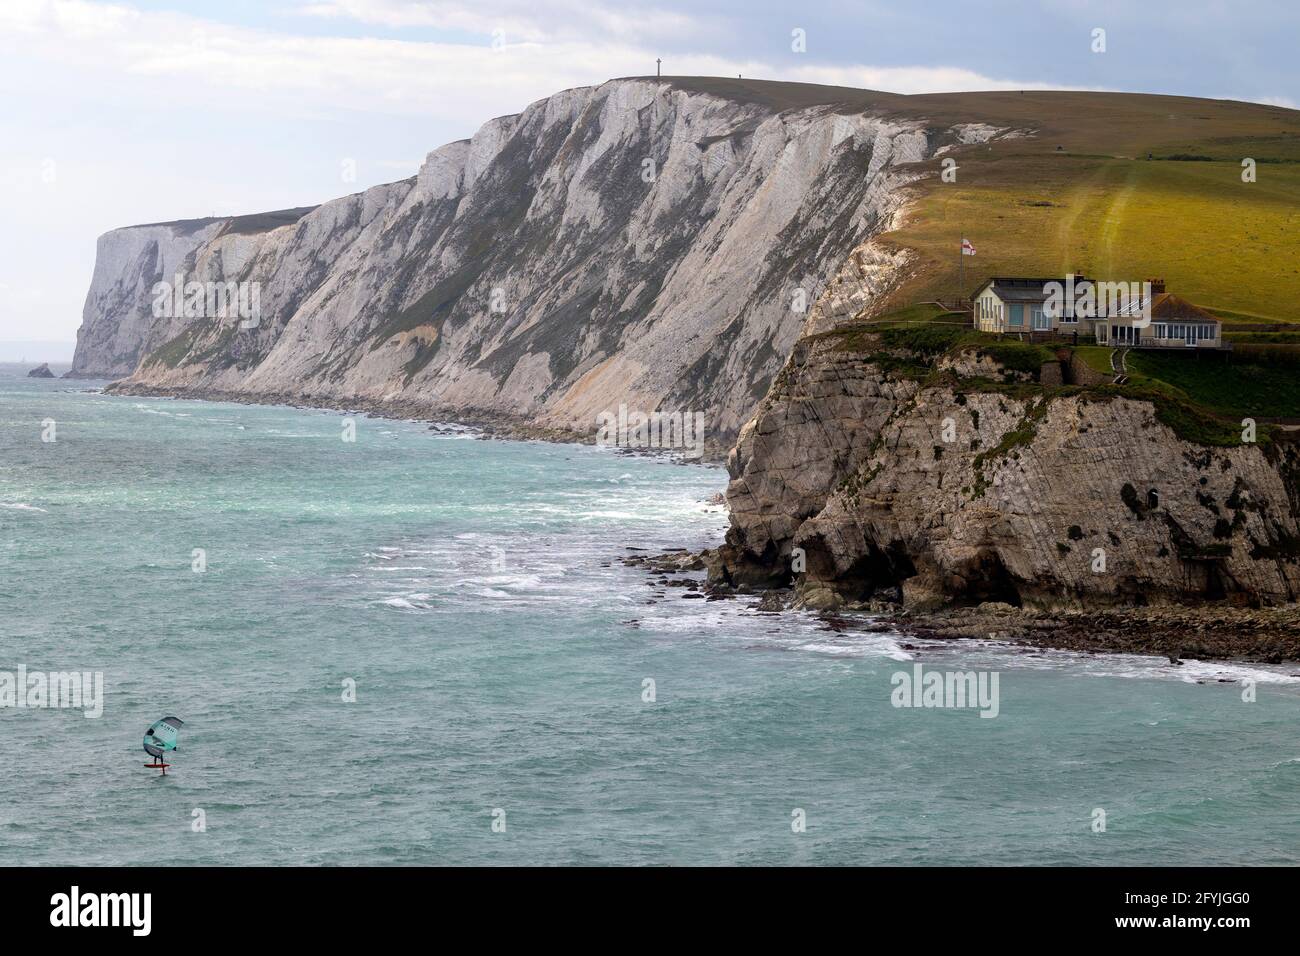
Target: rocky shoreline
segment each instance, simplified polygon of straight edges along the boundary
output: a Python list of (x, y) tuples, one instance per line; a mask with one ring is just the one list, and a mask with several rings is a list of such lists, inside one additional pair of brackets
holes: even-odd
[(1294, 605), (1257, 609), (1211, 606), (1162, 606), (1109, 609), (1097, 611), (1043, 612), (994, 603), (916, 615), (894, 614), (884, 618), (905, 634), (937, 639), (990, 638), (1030, 646), (1096, 653), (1106, 652), (1162, 656), (1174, 661), (1186, 659), (1225, 660), (1273, 664), (1300, 662), (1300, 607)]
[[(718, 551), (691, 552), (683, 550), (656, 555), (636, 554), (623, 559), (625, 564), (654, 574), (662, 586), (680, 588), (684, 597), (713, 600), (753, 597), (759, 610), (777, 613), (789, 609), (811, 610), (835, 627), (855, 627), (867, 632), (893, 631), (923, 639), (956, 640), (966, 639), (997, 640), (1023, 646), (1095, 653), (1128, 653), (1165, 657), (1175, 661), (1185, 658), (1275, 664), (1300, 662), (1300, 604), (1250, 609), (1223, 604), (1167, 605), (1089, 610), (1041, 610), (994, 602), (914, 611), (886, 599), (851, 603), (824, 609), (788, 588), (731, 587), (687, 575), (705, 571)], [(434, 425), (451, 421), (477, 429), (483, 438), (594, 444), (594, 435), (524, 424), (493, 416), (440, 416), (434, 407), (411, 401), (337, 400), (304, 400), (302, 396), (255, 396), (204, 389), (167, 389), (120, 382), (104, 389), (110, 394), (308, 408), (361, 413), (387, 419), (413, 421)], [(710, 454), (697, 463), (716, 464), (719, 456)], [(648, 450), (624, 452), (646, 455), (660, 453)]]
[(657, 577), (658, 584), (686, 588), (685, 593), (709, 600), (756, 598), (755, 609), (775, 613), (791, 609), (812, 610), (833, 627), (874, 633), (893, 631), (916, 638), (934, 640), (994, 640), (1027, 647), (1095, 653), (1118, 653), (1160, 656), (1178, 664), (1183, 658), (1273, 664), (1300, 663), (1300, 604), (1253, 608), (1214, 604), (1180, 606), (1168, 605), (1087, 610), (1041, 610), (994, 602), (915, 612), (887, 600), (846, 604), (832, 611), (808, 607), (792, 589), (734, 588), (686, 576), (707, 569), (713, 553), (680, 551), (656, 555), (633, 555), (623, 559), (624, 565), (640, 568)]

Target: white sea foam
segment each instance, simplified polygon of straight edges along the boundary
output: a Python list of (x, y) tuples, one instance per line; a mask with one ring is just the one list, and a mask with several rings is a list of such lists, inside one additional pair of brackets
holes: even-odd
[(412, 600), (399, 596), (393, 596), (381, 601), (384, 605), (402, 610), (408, 610), (412, 611), (427, 610), (430, 606), (422, 601)]
[(47, 509), (42, 508), (26, 503), (19, 502), (15, 503), (0, 503), (0, 507), (11, 510), (47, 513)]
[(1251, 680), (1257, 683), (1291, 684), (1300, 686), (1300, 675), (1286, 671), (1269, 669), (1260, 665), (1210, 661), (1186, 660), (1182, 666), (1175, 668), (1180, 672), (1178, 676), (1188, 682), (1195, 682), (1199, 680), (1229, 680), (1237, 682)]
[(1165, 658), (1150, 655), (1090, 653), (1038, 647), (1026, 654), (1026, 648), (1001, 641), (965, 640), (958, 642), (909, 638), (909, 642), (931, 654), (949, 654), (996, 667), (1034, 670), (1069, 671), (1083, 676), (1151, 680), (1176, 680), (1186, 683), (1240, 682), (1248, 679), (1263, 684), (1300, 685), (1300, 677), (1291, 668), (1220, 661), (1189, 659), (1174, 665)]
[(895, 661), (910, 661), (914, 658), (892, 642), (866, 641), (850, 644), (813, 642), (798, 645), (797, 649), (812, 652), (837, 656), (863, 657), (876, 656), (883, 656)]

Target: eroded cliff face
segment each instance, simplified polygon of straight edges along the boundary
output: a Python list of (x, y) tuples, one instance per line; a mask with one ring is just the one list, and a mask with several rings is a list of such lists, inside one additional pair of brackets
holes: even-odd
[(183, 268), (198, 250), (221, 230), (221, 221), (193, 222), (129, 227), (112, 231), (98, 238), (94, 271), (86, 301), (71, 375), (91, 377), (116, 377), (131, 374), (142, 356), (180, 332), (182, 325), (156, 320), (149, 309), (154, 297), (149, 293), (155, 283)]
[(98, 238), (95, 267), (83, 311), (83, 319), (70, 376), (112, 378), (131, 374), (144, 356), (176, 338), (192, 323), (182, 316), (155, 315), (153, 289), (157, 282), (173, 282), (177, 275), (198, 281), (238, 274), (268, 239), (267, 233), (296, 223), (311, 207), (246, 216), (189, 220), (119, 228)]
[[(711, 440), (728, 444), (769, 385), (829, 282), (844, 308), (857, 309), (887, 288), (906, 260), (872, 252), (870, 242), (905, 202), (907, 184), (934, 171), (918, 164), (946, 147), (1000, 135), (993, 127), (932, 128), (925, 119), (885, 118), (832, 104), (786, 110), (648, 80), (620, 80), (557, 94), (517, 114), (488, 122), (470, 141), (449, 144), (431, 154), (416, 177), (327, 203), (276, 229), (234, 232), (218, 223), (125, 228), (103, 237), (77, 354), (77, 371), (131, 375), (123, 388), (314, 402), (369, 401), (468, 420), (503, 420), (591, 433), (599, 413), (618, 409), (704, 411)], [(149, 288), (180, 270), (188, 281), (260, 283), (259, 327), (243, 330), (236, 319), (154, 319)]]
[(1047, 607), (1175, 603), (1212, 597), (1264, 604), (1295, 600), (1300, 588), (1300, 449), (1282, 440), (1233, 447), (1205, 447), (1182, 440), (1158, 418), (1153, 404), (1094, 390), (1046, 390), (982, 378), (962, 380), (951, 369), (983, 367), (987, 358), (935, 364), (950, 370), (936, 377), (885, 371), (877, 341), (832, 333), (803, 340), (741, 436), (729, 461), (732, 527), (710, 570), (714, 580), (755, 586), (796, 585), (809, 606), (828, 607), (891, 592), (912, 607), (991, 601)]

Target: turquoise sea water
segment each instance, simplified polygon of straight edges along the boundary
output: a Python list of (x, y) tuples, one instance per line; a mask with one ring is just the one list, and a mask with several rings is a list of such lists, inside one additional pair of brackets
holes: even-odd
[[(343, 413), (104, 396), (89, 383), (25, 379), (26, 367), (0, 366), (0, 671), (102, 670), (106, 703), (98, 720), (72, 710), (0, 708), (0, 864), (1129, 864), (1298, 863), (1300, 846), (1300, 667), (1185, 664), (1147, 658), (1024, 652), (992, 643), (943, 644), (830, 629), (811, 616), (758, 614), (751, 599), (705, 602), (618, 563), (628, 548), (698, 547), (721, 537), (726, 515), (704, 501), (726, 485), (723, 470), (633, 458), (587, 447), (489, 441), (432, 432), (426, 425), (356, 417), (356, 442), (341, 441)], [(998, 672), (1000, 713), (891, 707), (891, 676), (919, 661), (928, 669)], [(143, 768), (142, 732), (167, 713), (186, 720), (168, 777)], [(1220, 678), (1257, 680), (1255, 703)], [(40, 441), (44, 419), (56, 421), (55, 443)], [(192, 571), (194, 548), (206, 551), (207, 571)], [(1106, 811), (1106, 833), (1092, 832), (1095, 808)], [(194, 810), (204, 810), (207, 832), (193, 832)], [(792, 831), (794, 811), (804, 811), (807, 832)], [(356, 702), (344, 703), (344, 681), (355, 680)], [(642, 701), (645, 680), (654, 680), (655, 702)]]

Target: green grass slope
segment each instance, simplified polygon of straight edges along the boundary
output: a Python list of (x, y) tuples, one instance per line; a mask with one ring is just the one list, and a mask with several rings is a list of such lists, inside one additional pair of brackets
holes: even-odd
[[(991, 275), (1064, 275), (1068, 270), (1118, 282), (1163, 277), (1171, 290), (1219, 314), (1228, 324), (1300, 322), (1300, 111), (1244, 102), (1146, 94), (1051, 91), (1008, 91), (913, 95), (840, 87), (722, 77), (663, 77), (674, 86), (780, 111), (818, 106), (912, 120), (921, 117), (936, 131), (964, 123), (982, 123), (1032, 133), (986, 145), (965, 147), (945, 154), (958, 160), (957, 182), (941, 182), (941, 160), (927, 162), (906, 222), (882, 240), (915, 251), (918, 267), (879, 309), (884, 312), (968, 292)], [(964, 233), (979, 251), (965, 260), (965, 282), (958, 282), (958, 241)], [(1242, 183), (1242, 159), (1256, 160), (1256, 182)]]
[[(1135, 94), (1029, 93), (1017, 94), (957, 94), (936, 98), (946, 119), (963, 106), (970, 120), (1037, 130), (1034, 136), (956, 150), (957, 182), (944, 184), (936, 172), (922, 183), (906, 224), (884, 239), (918, 253), (920, 268), (892, 297), (886, 307), (969, 292), (991, 275), (1064, 275), (1067, 271), (1127, 282), (1162, 276), (1175, 292), (1219, 313), (1227, 322), (1300, 322), (1300, 112), (1262, 105)], [(964, 288), (958, 281), (958, 240), (963, 233), (975, 245), (978, 255), (966, 258)], [(1241, 161), (1255, 159), (1256, 182), (1243, 182)], [(1192, 162), (1158, 157), (1204, 156)]]

